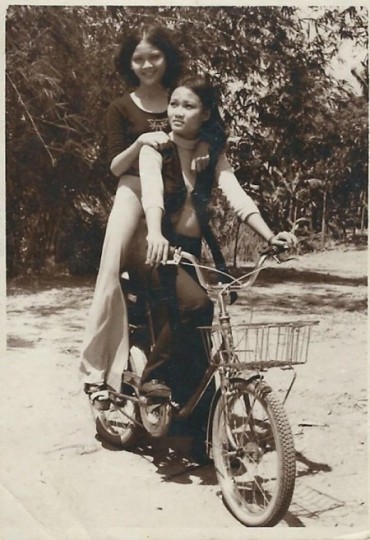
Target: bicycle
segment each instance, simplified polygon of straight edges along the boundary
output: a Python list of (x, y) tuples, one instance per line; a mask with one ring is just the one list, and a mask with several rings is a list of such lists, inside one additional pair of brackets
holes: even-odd
[[(269, 258), (280, 259), (275, 248), (268, 248), (261, 255), (252, 271), (226, 284), (211, 285), (204, 280), (201, 266), (193, 256), (176, 250), (170, 264), (188, 264), (195, 268), (199, 282), (208, 291), (217, 291), (218, 322), (210, 327), (199, 327), (210, 363), (201, 382), (187, 402), (181, 407), (171, 401), (171, 397), (151, 399), (140, 395), (139, 389), (141, 372), (145, 364), (147, 352), (135, 342), (135, 334), (143, 329), (142, 325), (131, 326), (133, 339), (128, 368), (123, 375), (121, 392), (110, 391), (109, 395), (112, 403), (108, 411), (100, 411), (96, 420), (97, 431), (102, 438), (125, 449), (133, 446), (139, 433), (143, 429), (153, 437), (161, 437), (167, 433), (172, 418), (186, 418), (193, 411), (213, 377), (217, 377), (218, 382), (209, 413), (206, 445), (208, 453), (212, 455), (217, 477), (226, 506), (236, 519), (246, 526), (264, 527), (276, 525), (284, 516), (291, 502), (295, 485), (296, 467), (295, 452), (292, 432), (283, 405), (263, 378), (263, 372), (272, 367), (292, 368), (294, 374), (284, 400), (288, 397), (296, 377), (293, 365), (306, 363), (312, 327), (317, 321), (274, 322), (233, 324), (228, 310), (227, 294), (251, 287)], [(151, 320), (150, 306), (146, 300), (145, 305), (151, 346), (154, 342)]]

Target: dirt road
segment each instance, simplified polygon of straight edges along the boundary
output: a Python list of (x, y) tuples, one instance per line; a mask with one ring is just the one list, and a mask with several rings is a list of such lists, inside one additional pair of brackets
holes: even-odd
[[(369, 531), (368, 513), (367, 380), (367, 331), (366, 298), (367, 255), (365, 251), (330, 251), (303, 257), (290, 269), (271, 272), (262, 279), (251, 298), (242, 297), (233, 308), (237, 319), (248, 320), (251, 302), (254, 307), (254, 319), (305, 317), (320, 320), (313, 337), (309, 363), (297, 368), (298, 378), (286, 406), (294, 433), (298, 464), (296, 488), (292, 504), (284, 520), (272, 530), (247, 530), (232, 517), (223, 505), (212, 466), (191, 467), (186, 457), (186, 441), (176, 438), (165, 440), (162, 448), (144, 447), (132, 453), (105, 447), (96, 438), (91, 410), (81, 391), (77, 373), (78, 353), (92, 293), (92, 284), (48, 283), (10, 284), (8, 298), (8, 351), (1, 364), (3, 379), (1, 396), (0, 439), (1, 448), (0, 473), (0, 540), (87, 540), (186, 539), (207, 540), (276, 537), (293, 538), (340, 538), (347, 534), (361, 533), (359, 538), (369, 538), (364, 531)], [(273, 386), (285, 386), (284, 374), (274, 372), (266, 377)]]

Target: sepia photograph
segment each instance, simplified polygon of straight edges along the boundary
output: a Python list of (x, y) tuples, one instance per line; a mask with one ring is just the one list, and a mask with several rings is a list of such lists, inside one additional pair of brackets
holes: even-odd
[(369, 540), (368, 355), (368, 117), (369, 113), (368, 8), (358, 5), (189, 4), (38, 5), (31, 3), (3, 7), (3, 166), (4, 263), (2, 269), (5, 350), (1, 352), (2, 388), (0, 400), (0, 540), (236, 540), (269, 538)]

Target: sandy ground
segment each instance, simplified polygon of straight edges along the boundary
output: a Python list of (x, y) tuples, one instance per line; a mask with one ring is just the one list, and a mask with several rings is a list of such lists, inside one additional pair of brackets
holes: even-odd
[[(297, 482), (292, 504), (284, 520), (272, 530), (247, 530), (230, 515), (223, 504), (212, 466), (192, 467), (181, 452), (181, 441), (173, 437), (163, 441), (162, 448), (143, 447), (134, 452), (118, 451), (107, 447), (96, 438), (92, 412), (81, 390), (77, 372), (79, 347), (92, 294), (92, 284), (43, 282), (30, 285), (10, 283), (7, 310), (8, 349), (1, 366), (3, 376), (0, 423), (0, 540), (85, 540), (188, 539), (205, 540), (253, 538), (340, 538), (348, 534), (369, 539), (368, 498), (367, 394), (368, 390), (366, 298), (367, 251), (341, 250), (304, 256), (282, 268), (267, 272), (249, 297), (242, 296), (233, 311), (237, 320), (248, 320), (252, 304), (255, 319), (298, 318), (320, 319), (320, 325), (315, 327), (308, 364), (297, 367), (298, 377), (286, 405), (294, 435), (297, 454)], [(265, 376), (274, 387), (285, 387), (287, 373), (273, 370)]]

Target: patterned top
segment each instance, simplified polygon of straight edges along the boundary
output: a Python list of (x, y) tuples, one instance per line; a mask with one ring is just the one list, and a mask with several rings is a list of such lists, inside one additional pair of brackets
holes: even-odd
[[(153, 113), (145, 111), (138, 106), (132, 99), (128, 91), (124, 95), (114, 100), (109, 106), (107, 116), (108, 150), (109, 163), (115, 157), (131, 145), (141, 134), (153, 131), (162, 131), (169, 132), (170, 130), (167, 118), (167, 111), (160, 113)], [(136, 160), (125, 173), (139, 176), (138, 160)]]

